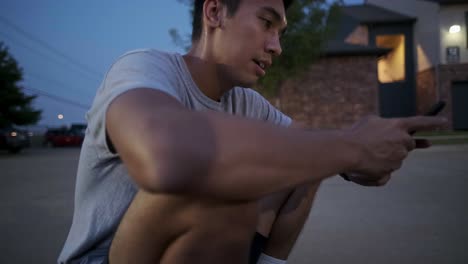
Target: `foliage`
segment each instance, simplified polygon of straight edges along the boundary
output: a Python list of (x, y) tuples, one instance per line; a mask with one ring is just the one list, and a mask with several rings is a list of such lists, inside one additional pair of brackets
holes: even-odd
[(18, 65), (16, 60), (9, 54), (8, 49), (0, 41), (0, 128), (10, 127), (16, 125), (20, 126), (23, 125), (36, 124), (40, 119), (41, 111), (36, 110), (30, 105), (37, 96), (30, 96), (23, 93), (22, 88), (18, 84), (22, 79), (22, 70)]
[[(275, 59), (266, 76), (260, 80), (257, 88), (264, 96), (273, 97), (277, 95), (282, 82), (288, 79), (303, 73), (313, 61), (319, 57), (326, 41), (333, 33), (339, 14), (339, 7), (343, 4), (342, 0), (295, 0), (289, 8), (287, 13), (288, 25), (287, 33), (281, 39), (283, 54)], [(171, 29), (170, 34), (175, 44), (187, 50), (190, 46), (190, 38), (183, 39), (175, 29)], [(192, 0), (177, 0), (182, 3), (191, 6)], [(193, 15), (193, 9), (190, 9), (191, 14)]]
[(288, 10), (287, 16), (288, 20), (288, 28), (286, 34), (282, 37), (281, 42), (283, 51), (281, 56), (277, 57), (274, 61), (266, 76), (259, 81), (259, 88), (262, 93), (267, 96), (276, 96), (281, 83), (289, 78), (296, 76), (304, 72), (320, 55), (327, 39), (332, 33), (338, 12), (339, 1), (330, 5), (324, 0), (296, 0)]

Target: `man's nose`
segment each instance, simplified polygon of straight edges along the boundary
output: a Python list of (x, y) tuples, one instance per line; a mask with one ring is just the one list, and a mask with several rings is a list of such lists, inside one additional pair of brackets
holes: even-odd
[(274, 34), (274, 36), (272, 36), (267, 40), (266, 44), (266, 48), (268, 53), (274, 55), (272, 56), (277, 56), (281, 55), (282, 51), (281, 45), (280, 38), (278, 34)]

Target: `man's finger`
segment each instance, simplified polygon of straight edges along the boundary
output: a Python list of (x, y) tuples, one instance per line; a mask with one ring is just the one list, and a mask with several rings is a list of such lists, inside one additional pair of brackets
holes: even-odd
[(416, 149), (421, 149), (428, 148), (432, 145), (430, 141), (426, 139), (416, 139), (414, 140), (416, 144)]
[(417, 148), (416, 142), (412, 137), (408, 135), (407, 138), (408, 136), (408, 138), (404, 140), (404, 144), (405, 144), (407, 150), (410, 151), (415, 150), (413, 149)]
[(413, 117), (403, 118), (400, 120), (405, 130), (409, 132), (410, 133), (412, 133), (420, 131), (428, 131), (440, 128), (446, 128), (448, 123), (446, 118), (440, 117), (418, 116)]
[(383, 177), (378, 181), (376, 186), (384, 186), (391, 178), (391, 174), (389, 174)]
[(357, 184), (368, 187), (377, 187), (386, 185), (386, 183), (390, 180), (391, 176), (392, 175), (387, 175), (378, 180), (371, 180), (357, 177), (351, 178), (351, 182), (352, 181)]

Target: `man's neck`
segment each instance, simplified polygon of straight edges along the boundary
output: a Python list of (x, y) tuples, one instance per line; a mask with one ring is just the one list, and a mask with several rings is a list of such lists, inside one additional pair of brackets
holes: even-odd
[(202, 92), (204, 94), (208, 97), (218, 102), (223, 95), (223, 94), (233, 88), (234, 86), (224, 77), (222, 67), (221, 65), (214, 63), (209, 60), (204, 58), (203, 54), (200, 54), (193, 50), (191, 50), (188, 54), (184, 55), (183, 58), (187, 66), (192, 77), (196, 84)]

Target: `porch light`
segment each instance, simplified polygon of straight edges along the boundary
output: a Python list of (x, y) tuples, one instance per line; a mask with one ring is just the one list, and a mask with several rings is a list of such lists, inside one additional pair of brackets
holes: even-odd
[(453, 34), (458, 33), (462, 30), (461, 29), (460, 25), (452, 25), (449, 30), (449, 33)]

